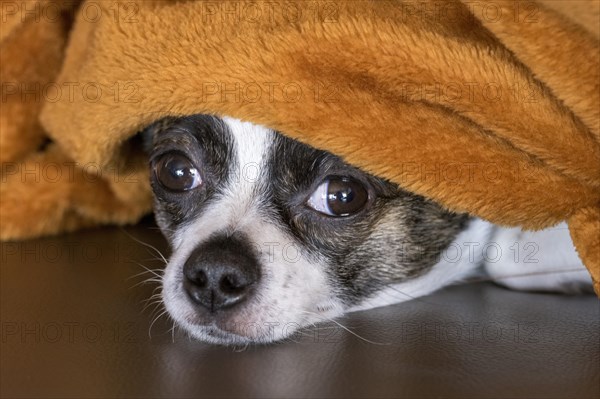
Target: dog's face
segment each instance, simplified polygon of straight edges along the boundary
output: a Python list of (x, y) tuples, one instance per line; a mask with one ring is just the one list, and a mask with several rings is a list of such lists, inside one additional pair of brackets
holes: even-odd
[(396, 185), (363, 172), (329, 153), (312, 148), (263, 127), (228, 118), (198, 115), (189, 117), (164, 119), (145, 129), (144, 136), (149, 139), (151, 182), (155, 197), (155, 213), (158, 224), (172, 245), (173, 253), (163, 276), (163, 301), (172, 318), (194, 337), (211, 343), (234, 344), (275, 341), (290, 335), (300, 328), (335, 317), (362, 304), (390, 285), (410, 281), (426, 274), (435, 264), (439, 255), (466, 225), (468, 217), (448, 212), (421, 197), (403, 191)]

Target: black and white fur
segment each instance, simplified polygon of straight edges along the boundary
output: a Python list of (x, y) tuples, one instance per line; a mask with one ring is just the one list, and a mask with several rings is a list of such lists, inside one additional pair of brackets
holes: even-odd
[[(164, 272), (162, 297), (167, 310), (176, 323), (197, 339), (218, 344), (268, 343), (285, 338), (303, 327), (353, 311), (396, 303), (423, 295), (486, 270), (501, 283), (513, 288), (539, 290), (589, 290), (591, 282), (574, 249), (565, 226), (535, 233), (496, 227), (482, 220), (450, 212), (423, 197), (404, 191), (394, 184), (361, 171), (328, 152), (317, 150), (264, 127), (230, 118), (196, 115), (182, 118), (166, 118), (147, 128), (143, 133), (150, 151), (156, 220), (172, 246), (173, 253)], [(307, 205), (311, 196), (327, 176), (348, 177), (362, 185), (368, 192), (368, 200), (361, 212), (341, 217), (327, 216)], [(169, 153), (184, 155), (197, 169), (201, 182), (198, 187), (184, 192), (172, 192), (161, 185), (156, 176), (157, 160)], [(219, 302), (219, 292), (197, 288), (208, 279), (232, 276), (234, 288), (242, 285), (245, 297), (230, 307), (227, 298)], [(200, 269), (201, 283), (194, 279), (190, 288), (190, 272), (196, 277)], [(210, 275), (218, 263), (218, 277)], [(202, 297), (195, 301), (190, 289)], [(531, 277), (514, 277), (525, 274)]]

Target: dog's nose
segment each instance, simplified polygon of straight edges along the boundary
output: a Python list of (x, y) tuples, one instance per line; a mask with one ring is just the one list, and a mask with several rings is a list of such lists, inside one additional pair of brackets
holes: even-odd
[(209, 240), (196, 248), (188, 258), (183, 269), (184, 278), (183, 283), (185, 290), (193, 302), (213, 312), (232, 307), (242, 302), (249, 297), (260, 276), (258, 263), (251, 247), (241, 239), (228, 237), (218, 237)]

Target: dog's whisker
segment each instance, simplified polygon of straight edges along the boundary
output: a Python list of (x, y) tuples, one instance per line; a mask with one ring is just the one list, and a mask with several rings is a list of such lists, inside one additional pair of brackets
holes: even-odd
[(150, 318), (151, 320), (155, 318), (154, 317), (161, 312), (163, 308), (162, 309), (161, 303), (153, 303), (153, 310), (151, 311)]
[(137, 283), (130, 287), (130, 288), (134, 288), (138, 286), (146, 284), (155, 283), (159, 284), (162, 283), (162, 278), (150, 277), (148, 278), (143, 280)]
[[(164, 304), (162, 302), (162, 297), (161, 293), (158, 293), (151, 296), (151, 297), (144, 300), (145, 305), (142, 309), (142, 312), (144, 312), (150, 307), (154, 305), (158, 306), (159, 307)], [(156, 310), (156, 308), (152, 311), (152, 315)]]
[(144, 300), (146, 304), (147, 302), (152, 301), (158, 299), (162, 299), (162, 293), (157, 293), (150, 296), (150, 297)]
[(140, 282), (136, 283), (129, 287), (129, 289), (133, 289), (141, 285), (150, 284), (157, 284), (157, 287), (161, 287), (163, 280), (162, 276), (158, 277), (152, 277), (154, 276), (141, 280)]
[(161, 287), (157, 287), (157, 289), (155, 289), (153, 294), (148, 298), (145, 300), (147, 301), (155, 299), (160, 299), (162, 296), (162, 290), (158, 292), (155, 292)]
[(146, 227), (150, 230), (166, 231), (167, 232), (175, 233), (177, 231), (174, 229), (166, 228), (165, 226), (164, 228), (149, 226), (151, 227)]
[[(158, 276), (162, 275), (161, 274), (164, 270), (164, 268), (159, 268), (151, 269), (140, 262), (131, 260), (127, 263), (131, 263), (136, 265), (145, 270), (133, 276), (135, 276), (145, 273), (152, 273)], [(154, 260), (159, 260), (159, 258), (154, 258)]]
[(164, 269), (151, 269), (144, 265), (138, 262), (133, 261), (129, 262), (132, 263), (144, 269), (142, 272), (130, 276), (125, 280), (129, 280), (146, 274), (150, 274), (152, 279), (153, 278), (157, 278), (162, 279), (163, 277), (162, 273)]
[(131, 262), (134, 263), (135, 263), (142, 267), (147, 269), (139, 273), (130, 276), (126, 279), (128, 280), (144, 275), (149, 273), (157, 277), (163, 277), (157, 272), (163, 269), (150, 269), (146, 267), (141, 264), (136, 262)]
[[(162, 258), (155, 256), (153, 257), (146, 258), (144, 259), (140, 259), (141, 262), (148, 263), (152, 263), (159, 262), (163, 263), (163, 262)], [(160, 272), (164, 270), (164, 264), (159, 267), (150, 270), (153, 270), (157, 272)], [(135, 261), (130, 260), (126, 263), (132, 263), (138, 265), (140, 265), (140, 263)]]
[(238, 349), (238, 347), (234, 347), (233, 351), (239, 353), (246, 351), (249, 347), (249, 343), (245, 343), (244, 346), (240, 346)]
[(149, 331), (148, 332), (150, 340), (152, 338), (151, 331), (153, 326), (159, 318), (166, 314), (167, 314), (168, 310), (166, 309), (164, 309), (159, 315), (154, 318), (149, 327)]
[(157, 285), (152, 291), (151, 296), (142, 300), (142, 302), (146, 304), (150, 301), (156, 299), (161, 299), (162, 297), (162, 287), (161, 285)]
[[(298, 340), (298, 341), (294, 339), (295, 334), (296, 335), (300, 335), (301, 336), (300, 340), (303, 337), (314, 338), (315, 336), (314, 331), (312, 334), (311, 331), (307, 331), (306, 328), (297, 331), (288, 337), (287, 339), (292, 342), (296, 343), (300, 343), (302, 341)], [(308, 328), (315, 328), (315, 327), (314, 323), (312, 326), (308, 326)]]
[(133, 240), (138, 243), (154, 251), (166, 265), (168, 262), (166, 258), (162, 253), (162, 252), (152, 245), (144, 242), (138, 239), (130, 234), (124, 229), (120, 229), (128, 236)]
[[(445, 304), (436, 302), (432, 302), (424, 299), (420, 297), (413, 296), (401, 290), (400, 290), (392, 285), (386, 287), (396, 292), (402, 296), (411, 300), (417, 301), (428, 305), (441, 306), (445, 306)], [(398, 297), (393, 295), (392, 293), (387, 292), (384, 290), (381, 292), (397, 300), (398, 300)]]
[(176, 342), (175, 341), (175, 335), (176, 323), (173, 319), (172, 321), (172, 325), (171, 332), (172, 343)]
[(142, 308), (142, 312), (146, 312), (149, 308), (153, 307), (154, 310), (152, 312), (153, 314), (156, 310), (158, 306), (159, 308), (161, 304), (160, 300), (153, 300), (152, 302), (148, 303)]
[[(162, 299), (160, 298), (155, 298), (155, 299), (150, 302), (149, 302), (143, 307), (142, 312), (145, 312), (149, 307), (154, 306), (160, 307), (161, 304), (162, 306)], [(152, 312), (154, 313), (156, 310), (156, 309)]]
[(151, 304), (154, 306), (154, 307), (150, 315), (150, 319), (152, 319), (160, 312), (162, 308), (161, 303), (155, 302)]
[(160, 304), (160, 303), (162, 299), (159, 295), (158, 297), (154, 297), (147, 300), (146, 301), (146, 302), (142, 311), (144, 311), (151, 306)]
[(332, 322), (352, 335), (368, 343), (376, 345), (389, 345), (389, 343), (383, 343), (372, 341), (359, 335), (359, 334), (353, 331), (349, 328), (343, 325), (337, 321), (331, 318), (327, 317), (315, 312), (307, 311), (301, 311), (304, 313), (319, 317), (326, 321)]

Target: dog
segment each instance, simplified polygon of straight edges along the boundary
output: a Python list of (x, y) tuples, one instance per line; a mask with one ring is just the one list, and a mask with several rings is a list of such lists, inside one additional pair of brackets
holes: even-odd
[(392, 304), (428, 294), (445, 286), (486, 273), (489, 278), (514, 289), (569, 292), (592, 291), (591, 280), (576, 253), (565, 224), (539, 232), (524, 232), (517, 228), (501, 228), (467, 214), (454, 213), (423, 197), (403, 190), (398, 185), (360, 170), (331, 153), (308, 146), (262, 126), (227, 117), (194, 115), (185, 117), (167, 117), (144, 129), (142, 136), (148, 152), (156, 222), (174, 249), (163, 274), (162, 298), (167, 311), (177, 324), (195, 338), (214, 344), (239, 345), (274, 342), (290, 336), (301, 328), (351, 312)]

